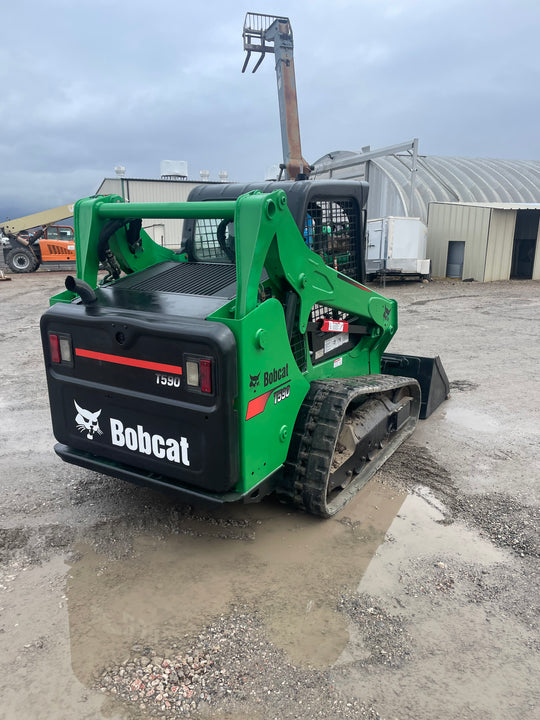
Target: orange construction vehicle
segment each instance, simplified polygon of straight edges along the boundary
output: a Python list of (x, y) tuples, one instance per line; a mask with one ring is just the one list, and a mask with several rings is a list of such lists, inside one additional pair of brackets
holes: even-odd
[(73, 226), (52, 224), (73, 216), (73, 205), (66, 205), (12, 220), (7, 220), (0, 228), (1, 238), (4, 260), (13, 273), (28, 273), (36, 271), (41, 264), (49, 262), (60, 263), (66, 262), (73, 263), (75, 259), (75, 242)]

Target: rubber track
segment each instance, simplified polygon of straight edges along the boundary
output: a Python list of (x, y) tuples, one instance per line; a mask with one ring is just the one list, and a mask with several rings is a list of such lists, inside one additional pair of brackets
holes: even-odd
[[(326, 479), (330, 471), (336, 443), (347, 408), (351, 401), (364, 393), (367, 400), (371, 395), (394, 389), (410, 379), (398, 378), (392, 376), (376, 375), (325, 381), (314, 381), (301, 407), (293, 433), (288, 458), (285, 464), (283, 482), (277, 490), (278, 495), (303, 511), (322, 517), (329, 517), (326, 505)], [(351, 498), (344, 497), (343, 506)]]

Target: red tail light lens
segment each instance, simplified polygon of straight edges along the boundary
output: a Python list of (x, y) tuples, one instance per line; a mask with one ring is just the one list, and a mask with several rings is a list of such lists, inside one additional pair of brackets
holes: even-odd
[(49, 338), (51, 357), (52, 362), (57, 364), (61, 363), (60, 344), (58, 336), (55, 334), (50, 334)]
[(200, 376), (200, 388), (202, 392), (208, 393), (212, 393), (212, 364), (211, 360), (205, 359), (201, 359), (199, 364)]
[(49, 333), (49, 340), (51, 359), (54, 364), (61, 364), (65, 366), (73, 367), (72, 339), (70, 334), (60, 333)]
[(213, 359), (208, 357), (204, 357), (193, 355), (186, 355), (184, 358), (184, 374), (186, 385), (186, 389), (195, 392), (210, 394), (214, 393), (213, 382)]

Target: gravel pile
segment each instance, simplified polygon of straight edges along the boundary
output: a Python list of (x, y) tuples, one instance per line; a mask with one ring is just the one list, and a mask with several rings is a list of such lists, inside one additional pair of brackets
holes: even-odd
[(361, 637), (364, 648), (368, 653), (367, 657), (354, 663), (356, 667), (364, 666), (383, 665), (394, 668), (401, 667), (403, 663), (410, 659), (413, 641), (410, 635), (406, 632), (403, 618), (397, 615), (392, 615), (378, 605), (380, 601), (366, 594), (358, 595), (342, 595), (338, 604), (338, 610), (346, 614)]
[(69, 547), (75, 537), (75, 531), (64, 524), (57, 523), (37, 525), (31, 528), (16, 527), (8, 528), (0, 528), (0, 566), (16, 566), (20, 568), (27, 567), (48, 560), (52, 554), (62, 551)]
[(469, 518), (488, 535), (491, 541), (498, 546), (510, 548), (522, 557), (529, 556), (536, 558), (540, 557), (540, 544), (538, 530), (540, 523), (540, 512), (538, 508), (521, 504), (508, 495), (501, 493), (492, 493), (481, 496), (465, 496), (459, 499), (459, 512)]
[(129, 705), (131, 710), (130, 717), (157, 717), (163, 720), (173, 720), (177, 718), (213, 718), (222, 713), (235, 713), (245, 717), (308, 720), (318, 718), (342, 720), (354, 720), (359, 718), (378, 719), (378, 714), (355, 699), (345, 698), (334, 689), (329, 672), (301, 668), (291, 665), (284, 654), (269, 642), (257, 614), (244, 608), (233, 608), (229, 615), (221, 617), (197, 636), (164, 642), (159, 649), (139, 644), (133, 646), (131, 657), (120, 665), (109, 666), (97, 677), (96, 688), (107, 695)]
[[(448, 563), (440, 561), (433, 563), (430, 556), (423, 558), (409, 559), (409, 567), (414, 568), (414, 578), (413, 573), (404, 571), (400, 578), (404, 594), (412, 597), (427, 596), (433, 598), (437, 598), (452, 592), (455, 587), (455, 571), (449, 569)], [(456, 564), (452, 561), (454, 568)]]
[(202, 700), (210, 699), (205, 689), (207, 680), (215, 679), (216, 671), (210, 654), (200, 655), (177, 655), (166, 658), (160, 657), (152, 650), (149, 656), (136, 656), (121, 666), (108, 667), (100, 678), (99, 687), (103, 691), (138, 704), (140, 709), (145, 709), (166, 711), (172, 708), (183, 714), (196, 710)]
[(448, 599), (454, 600), (458, 597), (469, 602), (480, 603), (488, 602), (497, 598), (498, 591), (496, 587), (490, 590), (486, 579), (490, 571), (486, 569), (473, 564), (460, 562), (450, 555), (434, 563), (431, 555), (409, 557), (406, 565), (400, 569), (399, 581), (403, 594), (402, 598), (405, 603), (409, 599), (422, 598), (428, 600), (432, 607), (443, 605)]
[(478, 528), (497, 546), (511, 549), (520, 556), (540, 557), (540, 542), (537, 530), (540, 519), (540, 513), (537, 507), (523, 505), (510, 496), (503, 493), (466, 494), (459, 491), (447, 470), (436, 462), (427, 449), (405, 443), (388, 461), (381, 471), (382, 479), (409, 491), (419, 484), (429, 488), (444, 504), (447, 516), (443, 522), (449, 523), (458, 518), (470, 522)]
[(0, 528), (0, 564), (6, 563), (12, 560), (15, 555), (20, 554), (20, 552), (27, 544), (30, 533), (26, 528)]

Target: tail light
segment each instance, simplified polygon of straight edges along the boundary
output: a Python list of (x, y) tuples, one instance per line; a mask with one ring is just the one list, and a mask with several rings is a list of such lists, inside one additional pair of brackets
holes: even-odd
[(199, 364), (200, 370), (200, 388), (202, 392), (208, 393), (212, 393), (212, 365), (211, 360), (205, 359), (201, 359)]
[(189, 389), (211, 394), (213, 391), (212, 372), (212, 359), (204, 358), (188, 357), (185, 362), (185, 368), (186, 384)]
[(49, 335), (49, 339), (51, 355), (51, 359), (53, 363), (57, 364), (61, 362), (61, 356), (60, 352), (59, 339), (56, 334)]
[(71, 336), (67, 334), (53, 333), (49, 333), (49, 343), (52, 363), (54, 364), (73, 365), (73, 360)]
[(186, 360), (186, 382), (189, 387), (194, 387), (198, 388), (200, 383), (199, 365), (197, 361), (191, 360)]

